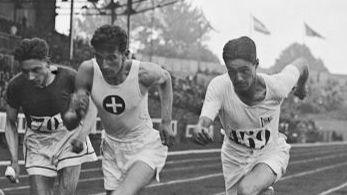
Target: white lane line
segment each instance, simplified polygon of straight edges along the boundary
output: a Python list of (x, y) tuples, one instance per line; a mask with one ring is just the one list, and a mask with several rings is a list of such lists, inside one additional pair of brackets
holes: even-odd
[[(311, 159), (294, 161), (289, 163), (290, 165), (304, 163), (315, 161), (324, 160), (333, 158), (346, 156), (347, 154), (341, 154), (337, 155), (331, 155), (323, 157), (318, 157)], [(175, 164), (192, 162), (209, 161), (214, 160), (218, 160), (219, 158), (212, 157), (210, 158), (205, 158), (193, 159), (189, 160), (189, 159), (175, 161), (175, 160), (168, 161), (167, 164)], [(168, 172), (175, 171), (186, 170), (191, 168), (193, 167), (185, 167), (181, 168), (176, 168), (168, 169), (164, 169), (163, 172)], [(101, 168), (90, 168), (88, 169), (82, 169), (81, 172), (83, 173), (88, 172), (101, 171)], [(27, 175), (22, 175), (21, 174), (20, 179), (26, 178), (29, 176)], [(5, 177), (0, 177), (0, 180), (4, 180), (8, 178)], [(220, 165), (218, 164), (220, 163), (212, 165)], [(90, 178), (90, 180), (93, 180), (93, 178)], [(210, 167), (211, 167), (211, 165), (207, 166)]]
[(211, 153), (218, 153), (222, 150), (219, 148), (215, 149), (203, 149), (189, 150), (177, 151), (173, 151), (168, 153), (168, 156), (172, 156), (183, 155), (194, 154)]
[(163, 169), (162, 173), (163, 172), (167, 172), (180, 171), (184, 170), (195, 169), (200, 168), (198, 169), (205, 168), (218, 168), (219, 165), (221, 167), (222, 166), (221, 163), (212, 163), (214, 164), (205, 165), (201, 165), (197, 167), (196, 165), (183, 167), (179, 167), (170, 169)]
[[(219, 153), (220, 151), (220, 149), (208, 149), (202, 150), (198, 149), (200, 150), (192, 150), (178, 151), (168, 152), (168, 156), (177, 156), (181, 155), (196, 154), (202, 154), (215, 153)], [(6, 161), (0, 161), (0, 166), (6, 166), (10, 165), (10, 161), (8, 160)], [(22, 160), (20, 160), (19, 163), (19, 165), (24, 165), (24, 161)], [(101, 156), (98, 156), (98, 160), (101, 160)]]
[(291, 162), (289, 162), (289, 165), (292, 165), (297, 164), (310, 162), (322, 160), (333, 159), (331, 158), (342, 157), (347, 156), (347, 152), (346, 154), (341, 154), (335, 155), (337, 154), (330, 155), (323, 157), (316, 157), (309, 159), (299, 160)]
[(331, 154), (332, 152), (337, 153), (337, 152), (339, 153), (343, 153), (341, 152), (347, 153), (347, 150), (345, 149), (340, 149), (336, 150), (336, 149), (334, 150), (320, 151), (313, 153), (311, 152), (313, 151), (301, 153), (297, 154), (298, 153), (292, 153), (290, 154), (291, 158), (296, 157), (296, 158), (298, 157), (309, 156), (322, 155), (327, 154)]
[[(169, 181), (167, 182), (152, 184), (146, 187), (155, 187), (159, 186), (175, 184), (188, 182), (201, 180), (202, 179), (206, 179), (212, 177), (217, 177), (216, 175), (220, 176), (224, 175), (221, 173), (218, 173), (214, 174), (202, 176), (185, 179), (181, 179)], [(311, 174), (331, 169), (336, 168), (347, 165), (347, 162), (343, 162), (345, 163), (340, 163), (328, 166), (327, 166), (312, 170), (303, 172), (296, 174), (291, 175), (281, 178), (280, 181), (286, 180)], [(19, 187), (12, 187), (1, 189), (4, 191), (8, 191), (24, 189), (28, 189), (30, 187), (28, 186), (21, 186)], [(84, 182), (102, 180), (103, 178), (104, 177), (100, 177), (96, 178), (90, 178), (82, 179), (78, 182)], [(193, 167), (187, 167), (186, 169), (196, 168), (196, 166), (191, 166)]]
[[(317, 150), (313, 152), (319, 151), (317, 152), (319, 153), (313, 153), (314, 154), (318, 154), (322, 153), (333, 152), (342, 151), (340, 152), (347, 151), (345, 147), (341, 148), (326, 148), (322, 150), (319, 150), (315, 148), (314, 150)], [(292, 156), (294, 153), (297, 156), (304, 156), (310, 154), (312, 154), (312, 152), (312, 150), (298, 151), (296, 151), (292, 149), (290, 151)]]
[[(347, 164), (347, 162), (343, 163), (340, 163), (324, 167), (323, 167), (316, 169), (308, 171), (303, 172), (296, 174), (289, 175), (285, 177), (283, 177), (278, 181), (282, 181), (295, 178), (307, 175), (312, 174), (323, 171), (331, 169), (336, 168), (343, 166), (346, 166)], [(220, 195), (224, 194), (224, 192), (220, 192), (220, 193), (213, 194), (216, 195)], [(343, 184), (347, 186), (347, 183)], [(340, 187), (339, 185), (338, 187)]]
[(340, 167), (342, 166), (346, 166), (347, 164), (347, 162), (343, 162), (345, 163), (340, 163), (332, 165), (319, 168), (308, 171), (303, 172), (296, 174), (291, 175), (284, 177), (283, 177), (278, 181), (281, 181), (291, 179), (298, 177), (299, 177), (307, 175), (312, 174), (323, 171), (331, 169)]
[[(216, 150), (216, 149), (211, 150), (207, 149), (209, 150), (203, 150), (199, 151), (195, 150), (188, 150), (183, 152), (182, 155), (189, 154), (194, 154), (211, 153), (216, 153), (220, 152), (220, 149)], [(290, 154), (294, 157), (298, 157), (305, 156), (308, 154), (312, 154), (312, 151), (308, 152), (303, 152), (299, 154), (293, 153), (294, 154)], [(347, 149), (337, 149), (339, 150), (327, 151), (322, 151), (318, 153), (314, 153), (315, 155), (319, 155), (323, 154), (328, 153), (339, 151), (344, 151)], [(10, 161), (8, 160), (6, 161), (0, 161), (0, 166), (6, 166), (10, 165)], [(180, 155), (180, 154), (175, 153), (171, 152), (169, 152), (168, 155), (170, 156), (170, 153), (171, 155), (171, 156)], [(20, 160), (19, 163), (19, 165), (24, 165), (25, 162), (22, 160)], [(98, 160), (101, 160), (101, 156), (98, 156)], [(166, 163), (171, 164), (173, 163), (169, 161)], [(182, 163), (186, 162), (183, 160), (182, 159)], [(187, 162), (188, 162), (187, 158), (186, 161)], [(173, 153), (172, 155), (171, 153)]]
[[(216, 174), (211, 174), (202, 176), (189, 178), (178, 180), (174, 180), (166, 182), (158, 183), (154, 183), (147, 186), (144, 188), (150, 188), (163, 186), (175, 184), (185, 183), (197, 181), (207, 179), (218, 177), (220, 177), (224, 175), (221, 173), (214, 173)], [(106, 193), (104, 192), (102, 193), (97, 193), (92, 195), (106, 195)]]
[[(215, 149), (202, 149), (190, 150), (178, 151), (174, 151), (168, 152), (168, 156), (175, 156), (193, 154), (214, 153), (218, 153), (222, 150), (219, 148)], [(291, 144), (291, 147), (296, 148), (298, 148), (303, 147), (301, 148), (310, 147), (329, 146), (338, 145), (343, 145), (347, 144), (347, 141), (343, 141), (345, 142), (337, 142), (319, 143), (300, 144)], [(0, 166), (6, 166), (10, 165), (10, 161), (0, 161)], [(23, 165), (25, 161), (21, 160), (19, 162), (20, 165)], [(101, 160), (101, 156), (98, 156), (98, 159)]]
[(321, 195), (327, 195), (331, 193), (339, 190), (345, 187), (347, 187), (347, 182), (345, 183), (344, 183), (340, 185), (333, 188), (331, 188), (327, 190), (320, 193), (318, 194)]
[(193, 159), (189, 160), (191, 159), (177, 160), (171, 160), (166, 162), (165, 165), (174, 164), (186, 163), (191, 162), (209, 161), (216, 160), (220, 160), (220, 157), (209, 157), (205, 158), (201, 158)]
[(202, 176), (189, 178), (183, 179), (175, 180), (159, 183), (155, 183), (148, 186), (145, 188), (149, 188), (162, 186), (175, 184), (184, 183), (190, 182), (197, 181), (201, 180), (206, 179), (217, 177), (223, 176), (223, 174), (221, 173), (214, 173), (216, 174), (211, 174)]
[[(217, 160), (221, 160), (220, 159), (219, 157), (209, 157), (207, 158), (190, 159), (178, 160), (171, 160), (167, 162), (166, 161), (166, 165), (185, 163), (201, 162)], [(304, 163), (306, 163), (316, 161), (329, 159), (338, 157), (342, 157), (347, 156), (347, 154), (340, 154), (336, 155), (334, 154), (332, 155), (331, 155), (323, 157), (317, 157), (310, 159), (300, 160), (294, 161), (289, 163), (289, 165)], [(90, 168), (86, 169), (82, 169), (81, 171), (82, 173), (87, 172), (92, 172), (102, 170), (101, 168)], [(20, 175), (20, 178), (24, 178), (28, 177), (28, 175)], [(171, 169), (165, 169), (162, 171), (171, 171)], [(5, 177), (0, 177), (0, 181), (2, 179), (8, 179)], [(172, 168), (175, 170), (180, 170), (180, 168)]]
[[(165, 163), (166, 165), (171, 164), (169, 165), (173, 164), (188, 163), (199, 162), (203, 162), (216, 160), (220, 160), (220, 158), (218, 157), (208, 157), (206, 158), (191, 159), (177, 160), (172, 160), (168, 161)], [(88, 172), (100, 171), (103, 169), (100, 167), (98, 168), (91, 168), (83, 169), (82, 168), (81, 173)], [(27, 176), (29, 175), (20, 175), (19, 177), (20, 179), (29, 177)], [(3, 176), (4, 177), (0, 177), (0, 180), (4, 180), (5, 178), (7, 181), (7, 178)], [(171, 171), (171, 169), (165, 169), (162, 171)], [(174, 167), (173, 169), (175, 169)]]
[(301, 147), (305, 148), (306, 147), (314, 147), (325, 146), (340, 145), (346, 145), (347, 143), (347, 141), (344, 141), (340, 142), (328, 142), (312, 143), (308, 143), (292, 144), (290, 145), (294, 148)]
[[(223, 176), (223, 174), (221, 173), (215, 173), (217, 174), (212, 174), (198, 177), (176, 180), (160, 183), (152, 184), (146, 187), (147, 188), (163, 186), (168, 185), (183, 183), (191, 182), (200, 180)], [(281, 178), (280, 181), (286, 180), (311, 174), (330, 169), (342, 166), (347, 165), (347, 163), (340, 163), (331, 166), (321, 167), (323, 168), (316, 169), (309, 171), (304, 172), (297, 174), (290, 175), (286, 177)], [(214, 195), (222, 195), (225, 193), (223, 192), (219, 192), (221, 193), (217, 193)], [(103, 195), (106, 193), (100, 193), (96, 195)], [(347, 183), (343, 185), (346, 185), (347, 187)]]

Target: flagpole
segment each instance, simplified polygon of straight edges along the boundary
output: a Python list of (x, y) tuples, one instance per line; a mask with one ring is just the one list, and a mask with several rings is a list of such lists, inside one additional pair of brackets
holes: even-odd
[(250, 23), (249, 28), (249, 37), (250, 37), (254, 38), (252, 37), (253, 33), (253, 16), (250, 12), (249, 17), (250, 15), (249, 19), (250, 19), (249, 25)]
[(303, 22), (303, 26), (304, 28), (302, 32), (302, 42), (304, 46), (305, 44), (305, 39), (306, 31), (305, 22)]

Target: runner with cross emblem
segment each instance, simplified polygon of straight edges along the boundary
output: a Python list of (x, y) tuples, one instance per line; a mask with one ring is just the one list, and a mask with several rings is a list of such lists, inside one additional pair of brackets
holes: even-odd
[[(173, 138), (173, 133), (171, 125), (172, 101), (172, 90), (171, 77), (169, 73), (157, 64), (132, 60), (126, 58), (127, 43), (127, 34), (120, 26), (104, 25), (97, 29), (94, 34), (91, 43), (95, 50), (95, 58), (82, 63), (79, 68), (76, 80), (76, 92), (72, 99), (70, 106), (70, 112), (64, 116), (65, 121), (69, 121), (70, 127), (73, 128), (85, 114), (85, 106), (87, 105), (89, 93), (97, 108), (105, 131), (104, 138), (101, 145), (103, 160), (102, 164), (104, 176), (104, 184), (107, 194), (136, 194), (142, 188), (154, 179), (159, 179), (159, 174), (165, 163), (167, 155), (167, 146), (171, 145)], [(161, 101), (161, 112), (162, 118), (159, 131), (155, 130), (152, 125), (152, 121), (148, 112), (148, 89), (154, 86), (158, 87)]]

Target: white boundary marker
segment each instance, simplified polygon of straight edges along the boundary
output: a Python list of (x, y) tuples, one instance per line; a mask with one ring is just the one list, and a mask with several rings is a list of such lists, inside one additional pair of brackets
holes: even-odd
[(333, 188), (327, 190), (323, 192), (319, 193), (319, 195), (327, 195), (331, 193), (341, 189), (345, 187), (347, 187), (347, 182), (345, 183), (344, 183), (340, 185)]

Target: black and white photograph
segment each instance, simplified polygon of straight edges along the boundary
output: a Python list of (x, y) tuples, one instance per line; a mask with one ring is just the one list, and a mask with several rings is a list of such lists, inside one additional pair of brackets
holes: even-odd
[(339, 0), (0, 0), (0, 195), (347, 195), (347, 62), (347, 1)]

